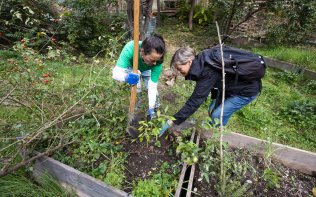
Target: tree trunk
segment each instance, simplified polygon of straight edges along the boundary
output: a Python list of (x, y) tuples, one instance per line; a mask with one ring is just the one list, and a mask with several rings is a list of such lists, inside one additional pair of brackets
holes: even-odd
[(192, 30), (193, 28), (193, 15), (195, 3), (195, 0), (191, 0), (191, 6), (189, 18), (189, 29)]
[(160, 0), (157, 0), (157, 10), (158, 8), (157, 13), (157, 29), (160, 25)]
[(134, 1), (132, 0), (126, 0), (127, 12), (127, 24), (128, 28), (130, 31), (131, 37), (135, 36), (134, 35), (134, 31), (133, 30), (134, 26), (133, 21), (134, 23)]
[[(145, 38), (149, 23), (152, 10), (153, 0), (147, 0), (142, 3), (140, 3), (139, 17), (139, 24), (140, 40), (144, 40)], [(133, 33), (134, 23), (133, 25), (134, 19), (134, 13), (133, 15), (134, 9), (134, 0), (126, 0), (127, 10), (127, 24), (131, 34), (131, 37), (134, 37), (134, 31)], [(144, 25), (142, 25), (143, 17), (144, 15), (145, 17)]]
[(227, 23), (225, 32), (224, 35), (225, 33), (224, 39), (226, 36), (227, 35), (228, 35), (231, 22), (234, 16), (236, 9), (237, 4), (237, 0), (234, 0), (234, 1), (231, 11), (229, 18)]

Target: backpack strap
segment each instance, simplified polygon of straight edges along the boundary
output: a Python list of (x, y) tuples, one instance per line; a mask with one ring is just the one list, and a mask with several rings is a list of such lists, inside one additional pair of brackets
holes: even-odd
[(217, 108), (219, 104), (219, 100), (220, 94), (221, 93), (219, 89), (217, 88), (213, 88), (216, 89), (217, 89), (217, 93), (215, 105), (214, 109), (216, 109)]
[(233, 58), (230, 59), (235, 60), (236, 63), (233, 67), (234, 72), (235, 70), (235, 84), (237, 84), (238, 78), (238, 63), (237, 59)]

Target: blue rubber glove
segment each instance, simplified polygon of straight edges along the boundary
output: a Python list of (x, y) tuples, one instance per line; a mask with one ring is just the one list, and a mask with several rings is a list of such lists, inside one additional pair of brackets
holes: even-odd
[(149, 113), (150, 120), (152, 120), (154, 112), (154, 108), (152, 108), (148, 110), (148, 115)]
[(169, 124), (169, 119), (166, 124), (160, 129), (160, 136), (162, 136), (166, 130), (170, 127), (172, 126), (170, 125)]
[(134, 85), (138, 83), (140, 77), (139, 74), (137, 74), (130, 72), (132, 73), (127, 74), (127, 76), (125, 78), (125, 82), (128, 82), (130, 85)]
[(212, 113), (213, 113), (216, 101), (216, 99), (212, 100), (212, 101), (209, 107), (208, 113), (211, 118)]

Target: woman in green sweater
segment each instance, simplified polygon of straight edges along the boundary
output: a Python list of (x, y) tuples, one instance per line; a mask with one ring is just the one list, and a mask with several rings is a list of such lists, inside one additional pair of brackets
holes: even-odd
[(134, 41), (129, 41), (124, 47), (122, 51), (115, 67), (113, 70), (113, 79), (122, 82), (126, 82), (132, 85), (137, 84), (140, 88), (140, 82), (139, 78), (142, 78), (148, 92), (148, 99), (149, 103), (148, 112), (149, 117), (152, 118), (152, 115), (154, 112), (155, 107), (159, 107), (156, 101), (158, 97), (158, 93), (157, 89), (158, 81), (162, 68), (162, 64), (164, 59), (165, 49), (165, 43), (163, 38), (160, 34), (156, 34), (152, 37), (148, 37), (143, 41), (139, 41), (139, 48), (138, 69), (140, 72), (140, 74), (133, 73), (133, 61), (134, 45)]

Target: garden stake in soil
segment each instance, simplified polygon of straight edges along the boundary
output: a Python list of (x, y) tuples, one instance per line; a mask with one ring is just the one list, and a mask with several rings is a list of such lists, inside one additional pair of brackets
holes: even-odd
[(222, 74), (223, 82), (222, 99), (221, 111), (220, 118), (220, 124), (221, 128), (220, 135), (220, 151), (221, 169), (221, 177), (223, 174), (223, 162), (222, 145), (223, 127), (222, 121), (223, 117), (223, 112), (225, 97), (225, 77), (224, 64), (223, 55), (221, 39), (218, 24), (216, 20), (216, 25), (217, 29), (219, 42), (220, 46), (221, 55), (222, 67)]
[[(138, 72), (138, 61), (139, 41), (139, 1), (134, 1), (134, 45), (133, 64), (133, 73), (137, 74)], [(130, 102), (130, 105), (128, 117), (128, 125), (126, 129), (127, 132), (135, 139), (137, 139), (139, 133), (135, 127), (134, 129), (131, 125), (134, 121), (135, 123), (135, 114), (134, 110), (135, 104), (136, 92), (137, 84), (135, 85), (133, 85)]]

